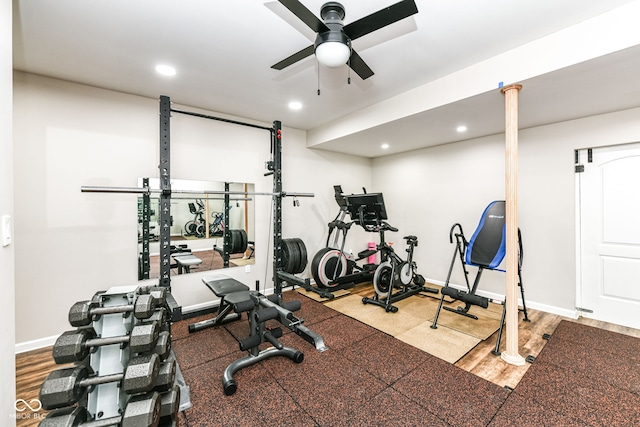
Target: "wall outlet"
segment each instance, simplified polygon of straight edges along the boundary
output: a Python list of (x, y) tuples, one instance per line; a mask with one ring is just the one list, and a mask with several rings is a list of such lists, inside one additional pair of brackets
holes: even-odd
[(251, 269), (250, 265), (245, 265), (245, 273), (250, 273)]
[(12, 243), (11, 226), (11, 216), (7, 215), (3, 215), (0, 221), (1, 225), (0, 226), (1, 230), (2, 242), (2, 246), (5, 247)]

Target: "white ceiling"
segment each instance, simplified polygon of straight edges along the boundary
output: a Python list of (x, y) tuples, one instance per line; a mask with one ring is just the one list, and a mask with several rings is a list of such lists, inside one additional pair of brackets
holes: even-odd
[[(197, 0), (13, 0), (14, 69), (152, 98), (168, 94), (173, 102), (269, 123), (278, 119), (285, 126), (306, 130), (317, 129), (345, 116), (628, 3), (633, 0), (416, 0), (419, 13), (354, 41), (354, 47), (376, 74), (364, 81), (351, 72), (351, 85), (347, 85), (348, 68), (320, 69), (312, 56), (279, 72), (269, 66), (312, 44), (315, 34), (277, 1)], [(522, 128), (640, 106), (640, 47), (635, 47), (523, 81), (519, 122)], [(501, 132), (504, 128), (503, 98), (495, 91), (475, 96), (317, 145), (318, 148), (373, 157), (380, 156), (379, 141), (384, 137), (395, 142), (388, 154)], [(398, 0), (343, 0), (346, 24), (393, 4)], [(157, 75), (153, 68), (160, 62), (176, 67), (179, 74), (170, 78)], [(324, 0), (300, 0), (317, 17)], [(452, 131), (462, 116), (471, 130), (462, 136)], [(293, 99), (304, 103), (301, 111), (290, 111), (286, 105)], [(321, 95), (315, 94), (320, 84)]]

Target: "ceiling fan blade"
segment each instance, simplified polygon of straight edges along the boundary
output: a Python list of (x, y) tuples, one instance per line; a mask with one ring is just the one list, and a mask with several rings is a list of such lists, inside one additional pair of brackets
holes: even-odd
[(414, 0), (404, 0), (353, 22), (343, 27), (345, 34), (352, 40), (356, 39), (386, 26), (408, 17), (418, 12), (418, 10)]
[(317, 33), (318, 33), (330, 30), (325, 24), (302, 4), (297, 0), (277, 0), (295, 15), (310, 28)]
[(311, 45), (306, 48), (301, 50), (285, 59), (271, 66), (272, 69), (281, 70), (305, 58), (314, 54), (315, 49), (313, 45)]
[(364, 80), (374, 75), (374, 73), (364, 61), (357, 53), (354, 49), (352, 52), (349, 61), (349, 65), (351, 69), (359, 75), (362, 80)]

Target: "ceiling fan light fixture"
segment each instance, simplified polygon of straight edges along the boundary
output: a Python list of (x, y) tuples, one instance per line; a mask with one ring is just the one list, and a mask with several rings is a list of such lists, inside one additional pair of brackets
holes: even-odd
[(339, 67), (345, 65), (350, 57), (351, 51), (348, 45), (341, 42), (332, 41), (328, 41), (317, 46), (315, 52), (317, 60), (323, 65), (327, 67)]
[[(341, 3), (334, 1), (327, 2), (321, 7), (320, 12), (321, 20), (317, 17), (298, 0), (276, 0), (297, 17), (317, 35), (314, 44), (301, 50), (271, 66), (274, 70), (282, 70), (314, 54), (319, 64), (329, 67), (338, 67), (346, 65), (358, 75), (364, 81), (375, 74), (353, 48), (352, 41), (418, 13), (417, 7), (414, 0), (401, 0), (394, 4), (363, 17), (344, 26), (345, 9)], [(350, 82), (349, 76), (346, 82)]]
[(328, 31), (320, 34), (316, 38), (315, 46), (316, 50), (316, 57), (320, 63), (326, 67), (339, 67), (346, 64), (351, 54), (351, 43), (348, 37), (341, 31)]

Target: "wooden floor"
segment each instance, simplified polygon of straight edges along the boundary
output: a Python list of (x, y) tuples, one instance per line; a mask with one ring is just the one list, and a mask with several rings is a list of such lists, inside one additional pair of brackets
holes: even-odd
[[(572, 319), (528, 308), (528, 317), (531, 322), (524, 322), (522, 313), (519, 314), (519, 327), (518, 332), (520, 354), (524, 359), (528, 356), (537, 356), (546, 343), (543, 334), (552, 334), (561, 320), (568, 320), (640, 338), (640, 330), (621, 326), (609, 323), (584, 318)], [(519, 367), (507, 364), (500, 357), (493, 354), (497, 337), (497, 331), (489, 338), (481, 342), (454, 365), (500, 386), (515, 387), (526, 372), (530, 364)], [(371, 284), (364, 284), (351, 288), (351, 292), (363, 296), (371, 296), (372, 292)], [(504, 351), (506, 346), (506, 334), (503, 334), (500, 351)]]
[[(515, 387), (518, 383), (530, 365), (526, 364), (522, 368), (506, 364), (499, 356), (492, 355), (495, 345), (496, 339), (495, 335), (482, 342), (454, 365), (501, 386)], [(53, 362), (50, 347), (16, 355), (16, 398), (28, 402), (38, 398), (40, 387), (47, 374), (52, 370), (61, 367)], [(547, 342), (542, 338), (543, 334), (552, 334), (558, 324), (562, 320), (572, 320), (560, 316), (530, 309), (528, 311), (531, 322), (519, 321), (519, 349), (521, 357), (526, 357), (530, 355), (536, 356)], [(640, 330), (620, 326), (603, 322), (580, 318), (576, 322), (640, 338)], [(26, 411), (16, 414), (16, 426), (37, 426), (47, 412), (43, 410), (35, 412)], [(371, 291), (371, 287), (355, 291), (367, 296)]]

